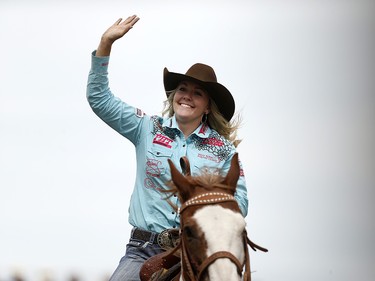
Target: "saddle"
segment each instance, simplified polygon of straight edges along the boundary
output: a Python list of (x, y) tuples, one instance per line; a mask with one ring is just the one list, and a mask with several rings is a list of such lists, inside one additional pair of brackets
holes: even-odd
[(179, 244), (174, 248), (166, 251), (162, 253), (156, 255), (148, 259), (143, 265), (140, 271), (140, 277), (141, 281), (170, 281), (180, 274), (181, 267), (180, 260), (180, 253)]

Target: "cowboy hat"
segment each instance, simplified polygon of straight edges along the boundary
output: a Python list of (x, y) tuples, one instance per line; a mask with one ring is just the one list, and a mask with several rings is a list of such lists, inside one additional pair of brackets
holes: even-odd
[(180, 82), (185, 81), (191, 81), (196, 83), (202, 86), (208, 93), (210, 97), (216, 104), (220, 112), (225, 119), (229, 122), (233, 115), (235, 110), (235, 103), (233, 98), (229, 90), (224, 86), (217, 82), (217, 79), (213, 68), (207, 65), (199, 63), (196, 63), (188, 69), (185, 75), (173, 72), (169, 72), (167, 68), (164, 68), (164, 88), (167, 93), (167, 97), (169, 96), (168, 92), (172, 90), (176, 89)]

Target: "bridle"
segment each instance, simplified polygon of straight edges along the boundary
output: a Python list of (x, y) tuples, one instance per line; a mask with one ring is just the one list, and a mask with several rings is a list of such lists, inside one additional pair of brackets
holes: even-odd
[[(267, 252), (268, 250), (257, 245), (249, 239), (245, 227), (242, 235), (245, 253), (245, 257), (243, 263), (241, 263), (238, 258), (228, 251), (219, 251), (211, 255), (198, 266), (197, 272), (195, 275), (192, 264), (199, 264), (195, 261), (192, 261), (192, 258), (188, 252), (185, 241), (185, 237), (183, 233), (184, 229), (182, 216), (181, 216), (184, 211), (193, 206), (218, 204), (225, 203), (234, 203), (239, 213), (238, 203), (233, 195), (223, 192), (208, 192), (196, 196), (182, 203), (181, 207), (177, 209), (180, 216), (181, 229), (180, 227), (180, 243), (170, 254), (174, 254), (179, 248), (181, 252), (181, 271), (180, 273), (185, 281), (201, 281), (208, 267), (214, 262), (219, 259), (228, 259), (235, 264), (238, 274), (243, 278), (242, 281), (251, 281), (250, 260), (248, 248), (248, 244), (255, 252), (257, 248), (262, 251)], [(240, 173), (240, 169), (238, 159), (238, 155), (236, 152), (231, 161), (231, 166), (226, 176), (221, 183), (225, 184), (233, 191), (235, 190), (237, 181)], [(171, 160), (168, 160), (171, 169), (172, 179), (180, 194), (183, 193), (188, 194), (187, 187), (189, 183), (176, 168)], [(181, 157), (180, 162), (182, 173), (186, 176), (191, 176), (190, 169), (190, 164), (187, 157)], [(245, 266), (245, 270), (242, 277), (242, 272)]]
[[(243, 264), (231, 253), (227, 251), (219, 251), (215, 253), (210, 256), (199, 266), (198, 271), (198, 275), (194, 274), (191, 258), (189, 255), (182, 237), (180, 242), (181, 250), (181, 261), (184, 266), (184, 280), (189, 281), (200, 281), (204, 275), (204, 273), (211, 264), (218, 259), (226, 258), (232, 261), (236, 265), (238, 273), (241, 277), (243, 268), (245, 265), (245, 269), (243, 277), (244, 281), (251, 281), (250, 263), (249, 254), (247, 244), (249, 244), (253, 249), (257, 248), (261, 250), (264, 249), (256, 245), (249, 240), (247, 236), (246, 230), (244, 230), (243, 234), (245, 253), (245, 259)], [(225, 202), (237, 202), (233, 196), (229, 194), (221, 192), (209, 192), (194, 197), (186, 201), (178, 210), (180, 215), (188, 208), (192, 206), (217, 204)]]

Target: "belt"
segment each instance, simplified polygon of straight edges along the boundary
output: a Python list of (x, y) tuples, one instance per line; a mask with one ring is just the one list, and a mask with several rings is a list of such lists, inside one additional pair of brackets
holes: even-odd
[(134, 228), (131, 238), (139, 240), (142, 240), (153, 244), (157, 244), (162, 248), (167, 250), (168, 249), (174, 248), (179, 242), (179, 230), (177, 229), (166, 229), (161, 232), (162, 233), (157, 233), (144, 230), (138, 228)]

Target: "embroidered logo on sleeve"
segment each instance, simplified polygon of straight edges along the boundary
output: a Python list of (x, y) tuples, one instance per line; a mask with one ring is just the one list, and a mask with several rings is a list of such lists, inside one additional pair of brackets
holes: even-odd
[(136, 108), (135, 111), (135, 115), (140, 118), (144, 117), (145, 113), (140, 109)]
[(240, 177), (244, 177), (245, 176), (244, 171), (241, 167), (240, 172)]
[(171, 144), (173, 141), (173, 140), (164, 135), (160, 134), (156, 134), (153, 140), (153, 143), (164, 146), (168, 148), (170, 148), (172, 147)]

